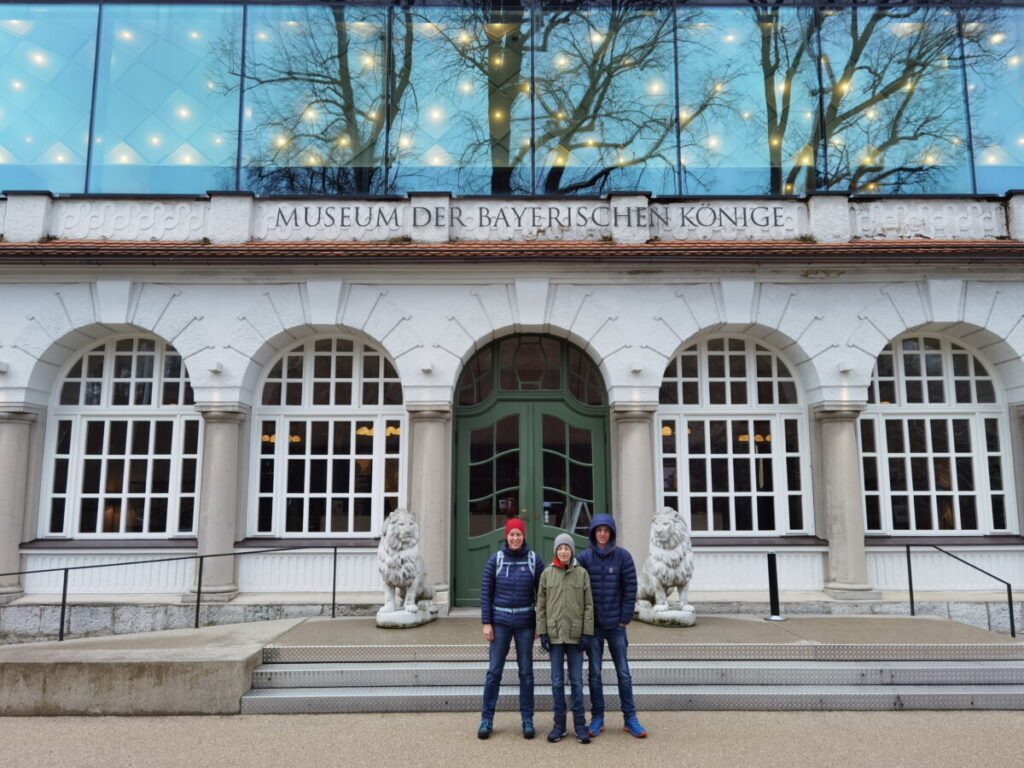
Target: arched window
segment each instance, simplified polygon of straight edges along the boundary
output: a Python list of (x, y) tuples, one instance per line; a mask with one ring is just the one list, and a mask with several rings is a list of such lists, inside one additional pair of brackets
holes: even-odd
[(995, 533), (1013, 529), (1012, 496), (1006, 479), (1012, 477), (1005, 409), (993, 376), (973, 353), (945, 338), (914, 334), (899, 338), (884, 348), (877, 359), (869, 390), (869, 405), (860, 419), (860, 437), (867, 532), (892, 534)]
[(780, 356), (761, 344), (740, 338), (709, 338), (689, 346), (671, 360), (665, 371), (660, 394), (659, 420), (663, 504), (688, 512), (694, 534), (735, 535), (769, 535), (809, 532), (814, 522), (806, 512), (809, 487), (806, 469), (806, 420), (795, 377)]
[(93, 347), (77, 358), (60, 379), (46, 439), (49, 451), (42, 518), (44, 535), (82, 537), (167, 537), (193, 534), (196, 514), (201, 427), (185, 365), (173, 346), (149, 337), (113, 338)]
[(393, 365), (380, 350), (350, 339), (333, 337), (306, 340), (288, 350), (270, 366), (261, 388), (261, 402), (254, 419), (256, 434), (255, 456), (258, 485), (254, 490), (256, 515), (248, 522), (250, 535), (327, 537), (366, 536), (378, 530), (385, 516), (400, 504), (405, 416), (400, 379)]

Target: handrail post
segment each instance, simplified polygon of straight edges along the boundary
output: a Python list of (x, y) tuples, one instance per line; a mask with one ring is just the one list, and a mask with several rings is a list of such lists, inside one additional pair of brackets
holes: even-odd
[(196, 606), (194, 628), (199, 629), (200, 609), (201, 597), (202, 593), (203, 571), (205, 556), (199, 556), (199, 563), (197, 579), (196, 602)]
[(776, 556), (774, 551), (767, 552), (768, 566), (769, 589), (770, 605), (770, 615), (764, 620), (773, 621), (783, 621), (787, 620), (781, 614), (779, 602), (779, 595)]
[(1012, 637), (1016, 638), (1014, 612), (1012, 586), (1007, 582), (1006, 586), (1008, 598), (1009, 618), (1011, 638)]
[(915, 616), (915, 604), (912, 573), (911, 558), (911, 544), (905, 544), (908, 579), (910, 610), (911, 616)]
[(58, 640), (63, 642), (65, 631), (65, 621), (67, 598), (69, 574), (69, 569), (65, 568), (63, 571), (63, 581), (61, 607), (60, 618), (60, 623)]
[(331, 611), (332, 618), (336, 618), (336, 600), (337, 578), (337, 558), (338, 546), (333, 546), (333, 560), (332, 583), (332, 613)]

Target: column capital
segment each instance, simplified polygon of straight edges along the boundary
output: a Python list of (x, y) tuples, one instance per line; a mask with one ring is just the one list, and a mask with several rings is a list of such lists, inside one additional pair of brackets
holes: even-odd
[(1020, 419), (1024, 420), (1024, 404), (1021, 404), (1014, 407), (1014, 412), (1016, 417)]
[(658, 403), (652, 402), (620, 402), (611, 404), (610, 411), (612, 419), (617, 422), (637, 421), (652, 422), (655, 414), (659, 407)]
[(5, 405), (0, 405), (0, 423), (24, 423), (29, 424), (35, 422), (38, 418), (40, 413), (39, 409), (32, 406), (15, 404), (7, 404)]
[(411, 421), (413, 422), (424, 421), (448, 421), (452, 415), (452, 405), (448, 402), (437, 401), (435, 402), (425, 402), (407, 403), (406, 407)]
[(196, 403), (195, 410), (200, 413), (206, 423), (218, 423), (241, 422), (245, 420), (249, 414), (249, 407), (240, 403)]
[(859, 416), (866, 407), (866, 403), (828, 403), (813, 407), (811, 411), (815, 420), (820, 422), (843, 421), (856, 421)]

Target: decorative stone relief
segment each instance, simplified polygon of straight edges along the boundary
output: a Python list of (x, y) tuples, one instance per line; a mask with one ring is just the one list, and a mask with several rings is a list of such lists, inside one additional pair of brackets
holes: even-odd
[(53, 205), (52, 234), (58, 238), (92, 240), (139, 241), (163, 241), (176, 242), (202, 239), (206, 233), (209, 204), (205, 201), (176, 201), (98, 200), (56, 200)]
[(883, 201), (852, 204), (854, 215), (853, 238), (886, 240), (909, 239), (930, 239), (945, 240), (968, 239), (995, 239), (1007, 236), (1005, 213), (1001, 203), (980, 201), (891, 199)]
[[(673, 508), (667, 506), (654, 515), (650, 531), (650, 544), (648, 556), (640, 572), (637, 597), (636, 617), (641, 621), (662, 626), (692, 626), (696, 623), (694, 607), (687, 603), (688, 589), (694, 569), (694, 560), (688, 526), (683, 515)], [(678, 600), (669, 600), (673, 592), (677, 592)]]
[(426, 565), (420, 553), (420, 535), (419, 526), (413, 514), (405, 508), (399, 508), (392, 512), (385, 521), (377, 553), (378, 570), (384, 583), (385, 602), (377, 614), (376, 626), (392, 628), (405, 628), (429, 622), (436, 618), (437, 609), (432, 602), (435, 595), (434, 584), (427, 578)]

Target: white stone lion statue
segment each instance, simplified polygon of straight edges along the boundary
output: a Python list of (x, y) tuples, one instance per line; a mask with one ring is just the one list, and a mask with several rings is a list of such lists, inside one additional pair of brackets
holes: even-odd
[(433, 583), (427, 579), (426, 567), (419, 548), (419, 527), (414, 515), (405, 508), (398, 508), (386, 518), (377, 552), (378, 569), (385, 585), (385, 603), (381, 609), (382, 613), (395, 612), (403, 602), (405, 611), (416, 614), (419, 610), (418, 602), (434, 600), (435, 592)]
[(638, 586), (637, 600), (649, 600), (655, 612), (664, 612), (670, 609), (668, 598), (673, 589), (678, 589), (681, 609), (687, 610), (687, 593), (694, 566), (692, 549), (688, 526), (682, 514), (670, 507), (664, 507), (660, 512), (656, 513), (651, 525), (649, 555), (641, 570)]

